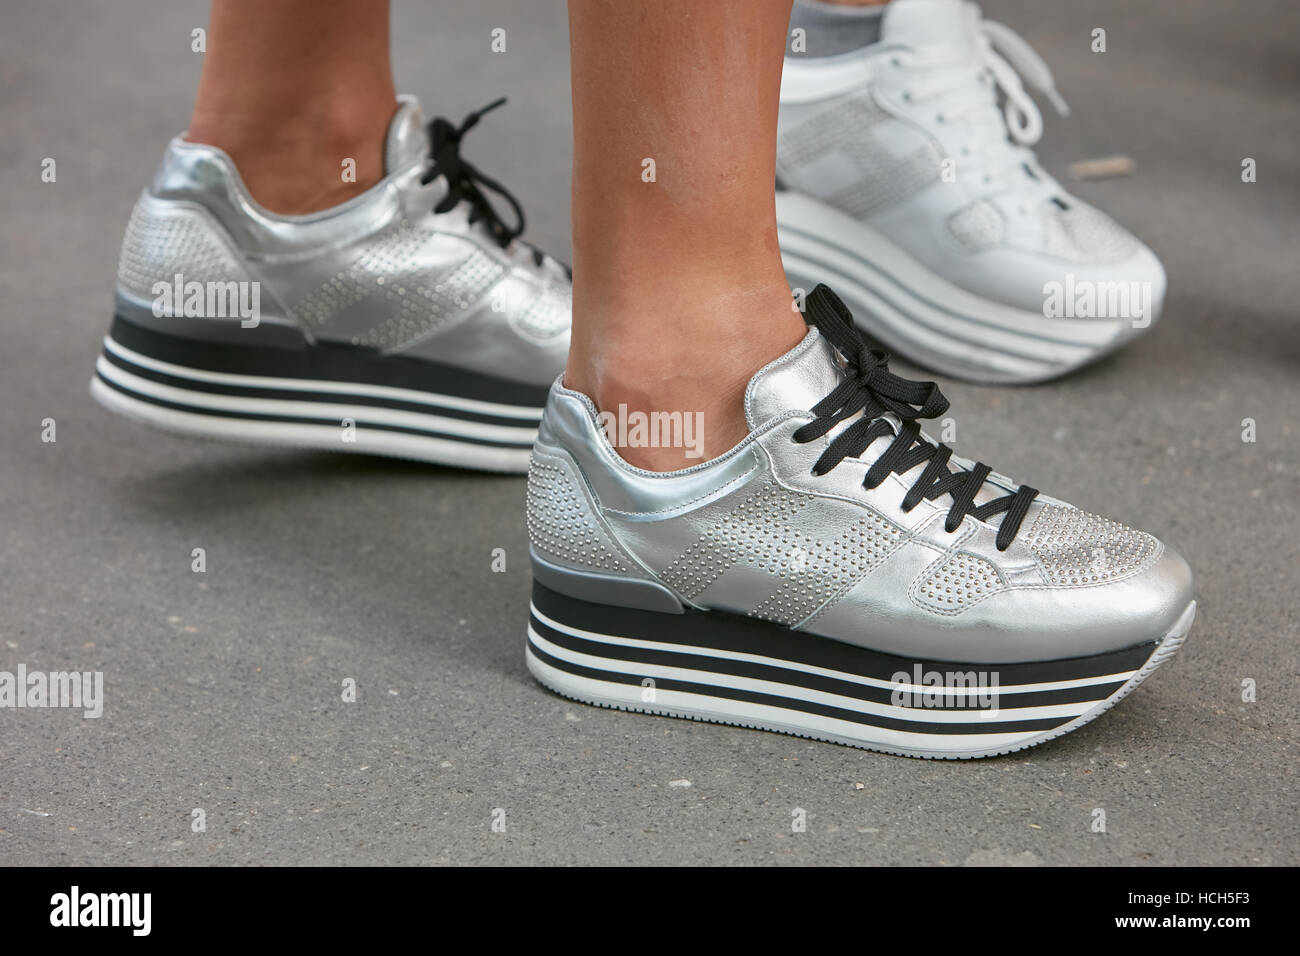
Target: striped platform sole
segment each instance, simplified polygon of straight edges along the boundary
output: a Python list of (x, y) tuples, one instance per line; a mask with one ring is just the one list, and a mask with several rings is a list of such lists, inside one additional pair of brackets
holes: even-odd
[(1118, 702), (1177, 650), (1191, 626), (1196, 604), (1191, 604), (1164, 639), (1093, 657), (1015, 664), (966, 664), (900, 658), (737, 615), (692, 611), (679, 615), (600, 605), (564, 596), (534, 582), (526, 658), (531, 673), (549, 689), (578, 701), (626, 710), (752, 727), (914, 757), (971, 758), (996, 755), (1036, 745), (1082, 726)]
[(1143, 330), (1132, 322), (1117, 318), (1074, 319), (1054, 318), (988, 300), (961, 289), (925, 267), (878, 232), (823, 202), (788, 191), (778, 191), (776, 198), (778, 229), (784, 266), (791, 286), (809, 291), (822, 281), (834, 288), (869, 335), (907, 359), (937, 371), (973, 382), (1010, 384), (1048, 381), (1096, 360), (1128, 342)]
[(107, 336), (90, 387), (91, 395), (108, 409), (145, 424), (191, 437), (401, 457), (445, 465), (524, 474), (547, 392), (448, 367), (339, 346), (314, 346), (292, 349), (210, 342), (159, 333), (117, 318)]

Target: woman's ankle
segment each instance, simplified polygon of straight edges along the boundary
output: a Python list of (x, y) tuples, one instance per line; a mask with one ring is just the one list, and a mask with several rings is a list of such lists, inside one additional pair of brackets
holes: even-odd
[(309, 113), (243, 113), (233, 109), (196, 109), (185, 140), (218, 147), (231, 156), (247, 189), (256, 201), (270, 211), (283, 215), (305, 214), (330, 208), (365, 192), (384, 177), (384, 146), (388, 125), (397, 108), (396, 99), (377, 98), (373, 104), (344, 113), (320, 116)]
[[(688, 302), (674, 302), (669, 291), (647, 298), (642, 309), (629, 310), (626, 303), (585, 318), (578, 303), (593, 307), (584, 295), (576, 295), (574, 339), (565, 376), (565, 385), (589, 396), (600, 411), (608, 438), (628, 463), (653, 471), (669, 471), (689, 467), (722, 455), (745, 437), (749, 429), (744, 417), (743, 396), (753, 373), (795, 346), (807, 331), (783, 281), (704, 295), (694, 294)], [(584, 335), (588, 328), (600, 330), (597, 336)]]

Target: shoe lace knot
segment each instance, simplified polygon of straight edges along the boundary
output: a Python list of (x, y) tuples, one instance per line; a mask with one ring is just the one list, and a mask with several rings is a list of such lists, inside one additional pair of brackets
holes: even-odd
[(862, 483), (865, 488), (875, 489), (891, 474), (903, 475), (922, 464), (926, 465), (903, 499), (902, 510), (909, 512), (922, 500), (935, 500), (944, 495), (952, 496), (944, 530), (954, 533), (968, 514), (983, 521), (1004, 513), (996, 538), (998, 551), (1005, 551), (1014, 539), (1038, 491), (1022, 484), (1013, 492), (976, 505), (974, 500), (992, 473), (991, 467), (978, 462), (969, 470), (948, 467), (954, 451), (946, 444), (932, 442), (921, 432), (918, 420), (941, 416), (950, 406), (936, 383), (908, 380), (888, 370), (889, 353), (870, 346), (858, 331), (845, 304), (824, 285), (818, 285), (805, 301), (807, 318), (839, 353), (845, 364), (843, 380), (810, 410), (815, 417), (792, 433), (794, 442), (806, 443), (822, 438), (840, 425), (856, 418), (831, 439), (811, 469), (814, 475), (825, 475), (847, 458), (857, 458), (881, 437), (893, 437), (893, 441), (868, 469)]
[(982, 19), (971, 28), (975, 31), (969, 50), (951, 47), (921, 48), (895, 54), (894, 63), (909, 74), (903, 98), (909, 102), (934, 104), (938, 122), (963, 120), (970, 139), (961, 151), (963, 156), (976, 156), (983, 171), (983, 183), (989, 186), (1006, 185), (1009, 176), (1024, 170), (1033, 158), (1030, 149), (1043, 134), (1043, 116), (1026, 86), (1046, 97), (1063, 117), (1069, 115), (1068, 106), (1057, 90), (1050, 68), (1025, 40), (1004, 24)]
[[(506, 98), (502, 97), (482, 108), (471, 112), (457, 126), (444, 117), (436, 117), (428, 125), (431, 161), (420, 182), (427, 185), (440, 176), (446, 181), (447, 193), (433, 208), (436, 213), (448, 213), (463, 201), (471, 205), (468, 220), (471, 224), (482, 222), (491, 236), (502, 248), (506, 248), (522, 234), (525, 228), (525, 217), (520, 203), (503, 185), (483, 173), (461, 155), (460, 147), (466, 133), (476, 125), (485, 114), (505, 104)], [(509, 205), (513, 213), (514, 225), (509, 225), (498, 212), (488, 195), (488, 191), (496, 194)], [(542, 265), (543, 253), (534, 248), (532, 252), (536, 265)]]
[(981, 44), (981, 62), (987, 68), (1005, 99), (1004, 114), (1008, 131), (1013, 139), (1021, 145), (1034, 145), (1044, 132), (1042, 116), (1033, 99), (1025, 90), (1026, 84), (1046, 97), (1061, 116), (1069, 116), (1069, 107), (1057, 89), (1050, 68), (1032, 46), (1010, 27), (995, 21), (983, 20), (980, 24)]

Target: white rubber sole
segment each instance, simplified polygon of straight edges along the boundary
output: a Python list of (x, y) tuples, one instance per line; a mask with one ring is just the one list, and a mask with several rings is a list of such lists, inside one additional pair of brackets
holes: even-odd
[(517, 474), (526, 472), (542, 409), (496, 404), (417, 390), (393, 388), (364, 383), (237, 374), (187, 367), (138, 353), (107, 336), (89, 392), (102, 406), (126, 418), (173, 434), (202, 439), (396, 457), (456, 467)]
[(906, 359), (947, 375), (984, 384), (1025, 384), (1049, 380), (1083, 366), (1120, 347), (1137, 333), (1122, 319), (1047, 319), (1043, 314), (1015, 308), (977, 296), (945, 280), (872, 228), (819, 200), (783, 189), (776, 194), (778, 229), (785, 271), (792, 288), (809, 291), (823, 281), (844, 300), (865, 332)]
[[(1085, 725), (1119, 702), (1178, 650), (1189, 630), (1196, 610), (1194, 601), (1162, 641), (1095, 658), (1027, 665), (934, 665), (968, 669), (999, 667), (1011, 680), (997, 687), (992, 706), (978, 706), (974, 688), (955, 684), (936, 689), (949, 703), (926, 707), (920, 694), (937, 688), (883, 679), (888, 672), (867, 673), (880, 665), (902, 666), (897, 660), (850, 648), (844, 670), (773, 655), (773, 644), (745, 652), (728, 638), (705, 646), (673, 639), (667, 630), (659, 640), (604, 633), (564, 623), (538, 609), (535, 590), (526, 651), (526, 667), (544, 686), (566, 697), (596, 706), (766, 730), (904, 756), (933, 759), (970, 759), (1009, 753), (1046, 742)], [(1060, 665), (1060, 679), (1023, 682), (1014, 676)], [(900, 688), (916, 695), (910, 707), (891, 699)], [(829, 639), (800, 634), (797, 647)], [(1071, 668), (1088, 676), (1070, 678)]]

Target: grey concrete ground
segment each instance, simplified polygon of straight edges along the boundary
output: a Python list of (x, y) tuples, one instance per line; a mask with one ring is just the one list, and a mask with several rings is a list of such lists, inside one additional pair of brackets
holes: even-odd
[[(1052, 493), (1149, 529), (1179, 546), (1198, 573), (1201, 613), (1184, 652), (1108, 716), (1069, 737), (1023, 754), (972, 764), (918, 762), (757, 732), (591, 709), (552, 696), (533, 683), (522, 664), (528, 582), (521, 482), (398, 463), (193, 443), (140, 430), (94, 406), (85, 389), (107, 320), (118, 243), (128, 210), (167, 138), (185, 124), (201, 64), (188, 35), (206, 16), (201, 2), (7, 0), (0, 16), (0, 342), (0, 668), (103, 670), (107, 704), (99, 721), (62, 711), (0, 710), (0, 864), (533, 863), (1283, 864), (1297, 862), (1297, 516), (1300, 512), (1300, 349), (1297, 214), (1300, 210), (1300, 14), (1285, 0), (992, 0), (985, 11), (1021, 31), (1051, 63), (1075, 116), (1049, 122), (1042, 154), (1056, 171), (1074, 159), (1126, 152), (1138, 161), (1136, 176), (1078, 186), (1080, 195), (1116, 213), (1164, 256), (1173, 289), (1162, 324), (1128, 351), (1064, 382), (1024, 391), (952, 385), (960, 447)], [(505, 92), (512, 102), (473, 132), (472, 157), (526, 200), (533, 240), (567, 256), (569, 133), (566, 26), (561, 0), (408, 0), (395, 13), (399, 84), (455, 118)], [(489, 29), (507, 28), (508, 53), (488, 53)], [(1107, 29), (1107, 53), (1089, 52), (1092, 28)], [(1258, 183), (1240, 181), (1242, 157), (1258, 161)], [(57, 158), (57, 183), (40, 182), (42, 158)], [(506, 549), (507, 573), (490, 572), (492, 549)], [(191, 573), (194, 547), (207, 549), (207, 573)], [(793, 809), (808, 811), (808, 832), (791, 833)], [(357, 680), (358, 702), (340, 701), (343, 679)], [(507, 833), (491, 832), (493, 808), (505, 808)], [(1094, 808), (1106, 810), (1107, 833), (1090, 832)], [(41, 442), (44, 418), (57, 420), (57, 442)], [(1242, 442), (1243, 418), (1257, 422), (1257, 442)], [(191, 832), (193, 809), (206, 811), (206, 833)], [(1257, 682), (1258, 701), (1242, 703), (1245, 678)]]

